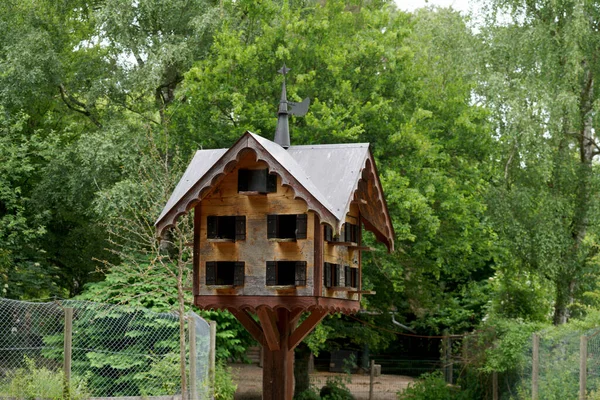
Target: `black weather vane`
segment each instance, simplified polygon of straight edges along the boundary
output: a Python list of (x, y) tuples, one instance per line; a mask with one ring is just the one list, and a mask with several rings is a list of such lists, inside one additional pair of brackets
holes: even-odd
[(285, 75), (291, 70), (284, 63), (282, 68), (278, 72), (283, 75), (282, 91), (281, 96), (278, 113), (278, 121), (274, 139), (274, 142), (287, 149), (290, 145), (290, 140), (288, 114), (299, 116), (304, 116), (307, 112), (310, 104), (310, 100), (307, 96), (301, 103), (291, 102), (287, 100), (286, 85)]

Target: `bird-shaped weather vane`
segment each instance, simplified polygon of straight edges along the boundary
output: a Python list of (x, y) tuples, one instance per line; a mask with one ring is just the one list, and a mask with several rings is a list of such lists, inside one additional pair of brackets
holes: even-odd
[(304, 116), (307, 112), (310, 104), (310, 100), (307, 96), (301, 103), (291, 102), (287, 100), (286, 85), (285, 75), (291, 70), (284, 65), (278, 72), (283, 75), (282, 92), (278, 112), (278, 120), (274, 140), (274, 142), (287, 149), (290, 145), (290, 140), (288, 114), (299, 116)]

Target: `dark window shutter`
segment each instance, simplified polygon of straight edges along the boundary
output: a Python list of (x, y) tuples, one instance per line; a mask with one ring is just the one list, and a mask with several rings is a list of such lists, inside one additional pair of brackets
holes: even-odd
[(352, 285), (352, 279), (351, 270), (350, 266), (345, 266), (344, 269), (344, 275), (345, 281), (344, 283), (346, 287), (351, 287)]
[(266, 190), (268, 193), (272, 193), (277, 191), (277, 176), (274, 174), (269, 174), (267, 171), (267, 179)]
[(217, 262), (206, 262), (206, 285), (216, 285)]
[(295, 265), (295, 285), (298, 286), (305, 286), (306, 284), (306, 262), (304, 261), (297, 261)]
[(335, 274), (333, 286), (340, 286), (341, 270), (341, 266), (336, 264), (334, 268), (335, 268)]
[(331, 264), (326, 262), (325, 264), (324, 262), (324, 279), (325, 287), (329, 288), (330, 287), (332, 286), (331, 278), (332, 276), (331, 268)]
[(296, 217), (296, 239), (306, 239), (307, 235), (307, 214), (298, 214)]
[(233, 285), (236, 286), (243, 286), (244, 284), (244, 279), (245, 275), (244, 266), (245, 266), (244, 262), (236, 262), (234, 268), (234, 276)]
[(250, 170), (241, 169), (239, 170), (238, 171), (238, 192), (247, 191), (248, 191), (249, 171)]
[(275, 285), (277, 285), (277, 262), (273, 261), (267, 261), (266, 264), (266, 285), (270, 286)]
[(352, 287), (357, 288), (358, 286), (358, 275), (359, 269), (357, 268), (352, 268)]
[(345, 223), (344, 226), (344, 242), (352, 242), (352, 229), (351, 224), (347, 223)]
[(245, 240), (246, 238), (246, 217), (244, 216), (236, 216), (235, 219), (235, 239), (238, 240)]
[(277, 236), (277, 215), (267, 215), (267, 231), (268, 237), (269, 239), (278, 237)]
[(356, 242), (357, 244), (359, 235), (358, 234), (359, 230), (359, 226), (354, 224), (350, 226), (352, 226), (352, 242)]
[(324, 225), (324, 240), (327, 241), (333, 241), (333, 232), (332, 228), (328, 225)]
[(217, 238), (218, 224), (218, 217), (214, 216), (208, 216), (207, 219), (207, 238)]

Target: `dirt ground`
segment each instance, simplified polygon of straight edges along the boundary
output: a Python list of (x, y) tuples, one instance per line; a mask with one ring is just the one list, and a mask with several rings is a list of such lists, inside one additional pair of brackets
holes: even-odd
[[(234, 381), (238, 386), (235, 397), (236, 400), (260, 400), (262, 391), (262, 368), (254, 364), (231, 364), (234, 377)], [(328, 378), (339, 376), (345, 383), (357, 400), (369, 400), (369, 375), (362, 375), (354, 374), (350, 376), (343, 374), (338, 374), (327, 372), (316, 372), (311, 375), (311, 382), (315, 387), (320, 389), (325, 383)], [(374, 379), (373, 400), (397, 400), (396, 393), (405, 389), (414, 378), (396, 375), (382, 375)], [(350, 378), (350, 382), (346, 381)]]

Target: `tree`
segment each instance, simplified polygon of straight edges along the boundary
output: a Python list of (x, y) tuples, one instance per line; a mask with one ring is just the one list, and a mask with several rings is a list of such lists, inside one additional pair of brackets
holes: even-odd
[[(53, 278), (45, 295), (73, 296), (80, 293), (85, 283), (102, 279), (92, 258), (116, 260), (105, 250), (107, 235), (101, 221), (106, 217), (98, 213), (94, 205), (98, 193), (128, 179), (129, 165), (137, 165), (144, 154), (133, 152), (146, 137), (147, 125), (161, 125), (153, 133), (165, 146), (166, 153), (177, 137), (169, 137), (167, 110), (184, 73), (195, 59), (202, 58), (211, 43), (211, 31), (219, 22), (220, 11), (213, 1), (172, 1), (156, 0), (128, 1), (112, 0), (22, 1), (8, 0), (0, 5), (0, 38), (3, 44), (0, 54), (2, 96), (0, 106), (11, 121), (23, 117), (19, 127), (20, 136), (13, 144), (22, 143), (27, 149), (27, 177), (17, 171), (9, 187), (19, 188), (14, 196), (20, 207), (18, 211), (11, 205), (7, 213), (11, 218), (36, 219), (36, 249), (29, 248), (24, 237), (19, 237), (20, 245), (2, 246), (2, 260), (8, 270)], [(37, 284), (23, 278), (20, 290), (6, 292), (8, 296), (20, 297), (30, 290), (40, 295)]]
[[(594, 160), (599, 153), (596, 134), (598, 94), (595, 82), (598, 76), (598, 11), (594, 4), (580, 1), (537, 2), (519, 1), (492, 2), (487, 15), (487, 23), (481, 34), (486, 47), (480, 90), (482, 100), (491, 111), (498, 153), (494, 158), (496, 171), (489, 203), (495, 227), (507, 252), (501, 259), (501, 269), (527, 271), (553, 292), (554, 324), (563, 324), (577, 309), (577, 303), (583, 300), (583, 293), (596, 287), (598, 264), (593, 258), (596, 253), (598, 228), (598, 200), (594, 195), (599, 183)], [(505, 273), (506, 278), (515, 273)]]

